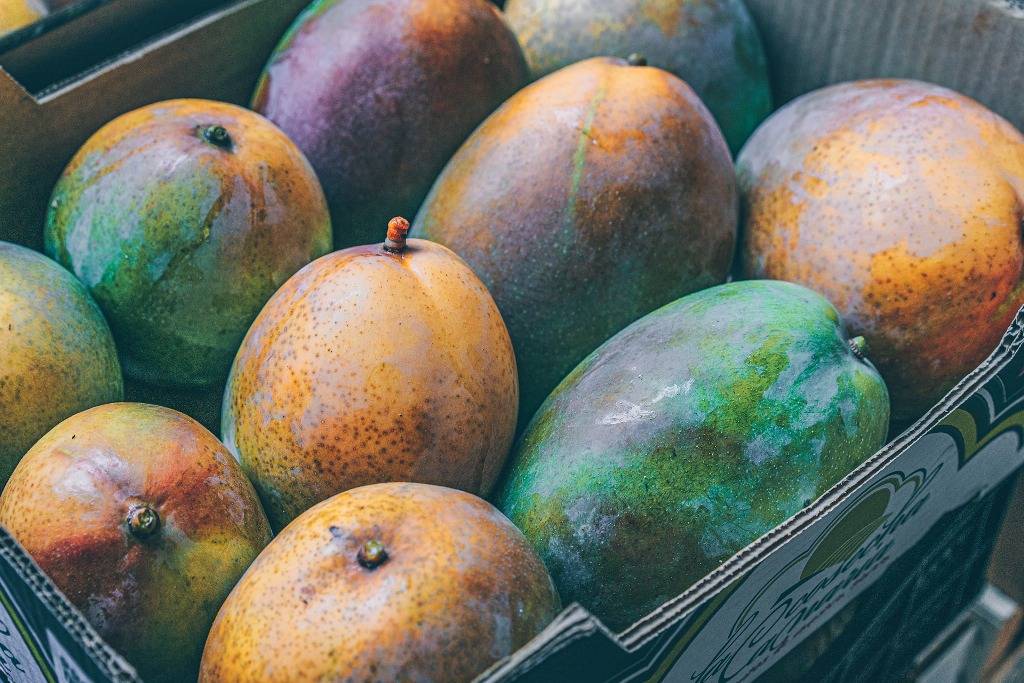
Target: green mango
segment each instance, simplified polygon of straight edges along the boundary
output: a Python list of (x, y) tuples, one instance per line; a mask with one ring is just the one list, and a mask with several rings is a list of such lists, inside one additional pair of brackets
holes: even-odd
[(886, 440), (889, 411), (888, 389), (863, 352), (863, 338), (848, 339), (838, 312), (824, 297), (797, 285), (771, 280), (723, 284), (679, 299), (638, 320), (594, 351), (554, 390), (533, 419), (516, 450), (496, 504), (528, 537), (550, 570), (564, 602), (579, 602), (612, 628), (619, 631), (683, 591), (741, 549), (806, 506), (875, 452)]

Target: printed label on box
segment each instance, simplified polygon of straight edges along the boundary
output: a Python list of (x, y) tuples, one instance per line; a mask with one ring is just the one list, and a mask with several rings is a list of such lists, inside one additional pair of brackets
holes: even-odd
[[(818, 628), (882, 573), (904, 550), (914, 545), (943, 515), (985, 494), (1024, 462), (1024, 441), (1021, 427), (1024, 422), (1024, 397), (1019, 397), (996, 414), (974, 415), (966, 408), (958, 408), (840, 506), (792, 539), (782, 552), (775, 553), (726, 590), (730, 592), (711, 616), (703, 614), (700, 629), (677, 640), (667, 640), (680, 655), (663, 680), (673, 682), (747, 682), (766, 670), (809, 633)], [(984, 388), (977, 393), (971, 404), (991, 409), (996, 403)], [(979, 438), (979, 425), (995, 425)], [(686, 630), (689, 619), (679, 629)]]

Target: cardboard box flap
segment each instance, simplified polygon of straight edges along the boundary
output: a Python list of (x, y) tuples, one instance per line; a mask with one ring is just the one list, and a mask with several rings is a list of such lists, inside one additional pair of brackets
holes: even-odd
[(80, 613), (74, 609), (51, 581), (6, 530), (0, 527), (0, 607), (0, 670), (5, 680), (28, 681), (99, 683), (110, 681), (121, 683), (140, 683), (139, 679), (133, 668), (101, 638)]
[(1024, 0), (927, 0), (745, 0), (763, 36), (777, 106), (801, 94), (837, 82), (868, 78), (889, 77), (912, 78), (941, 84), (973, 97), (1024, 130), (1024, 109), (1021, 105), (1021, 95), (1024, 91)]
[[(643, 671), (645, 677), (662, 665), (684, 676), (679, 680), (705, 680), (741, 656), (759, 660), (749, 675), (765, 670), (874, 582), (901, 554), (915, 545), (941, 517), (981, 498), (1024, 463), (1024, 308), (1020, 310), (996, 350), (917, 423), (883, 448), (805, 509), (746, 547), (699, 582), (617, 636), (577, 604), (529, 644), (482, 675), (478, 681), (531, 680), (535, 663), (544, 662), (543, 678), (573, 671), (580, 661), (599, 659), (615, 680), (630, 680), (631, 671)], [(749, 650), (765, 649), (756, 657)]]

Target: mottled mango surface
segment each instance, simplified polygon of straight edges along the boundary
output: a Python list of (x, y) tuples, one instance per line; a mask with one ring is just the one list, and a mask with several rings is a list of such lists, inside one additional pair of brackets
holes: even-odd
[(0, 484), (5, 482), (21, 458), (37, 440), (63, 419), (95, 405), (122, 400), (123, 393), (121, 370), (111, 333), (100, 311), (80, 282), (66, 270), (44, 256), (21, 246), (0, 241)]
[(331, 250), (331, 229), (324, 195), (310, 166), (298, 149), (280, 130), (258, 115), (233, 105), (201, 100), (176, 100), (150, 105), (117, 118), (96, 132), (75, 155), (55, 188), (46, 224), (45, 245), (47, 253), (74, 272), (90, 291), (109, 319), (127, 375), (154, 385), (207, 386), (224, 381), (239, 343), (262, 305), (283, 282), (306, 263)]
[(470, 494), (437, 486), (407, 483), (387, 483), (353, 489), (324, 501), (297, 518), (267, 547), (228, 598), (213, 627), (203, 657), (200, 682), (327, 680), (435, 683), (467, 683), (494, 662), (516, 651), (549, 623), (559, 612), (560, 602), (546, 570), (519, 531), (490, 504)]
[(580, 60), (598, 56), (626, 58), (632, 54), (641, 54), (650, 65), (672, 72), (691, 86), (717, 120), (732, 150), (737, 151), (756, 127), (771, 111), (771, 92), (763, 47), (756, 28), (742, 0), (508, 0), (505, 10), (509, 22), (521, 43), (533, 77), (538, 78)]
[(746, 210), (741, 264), (746, 275), (799, 282), (827, 296), (841, 312), (853, 333), (867, 337), (875, 361), (891, 390), (894, 417), (902, 423), (919, 417), (993, 350), (1024, 299), (1024, 137), (1006, 121), (974, 101), (942, 87), (914, 81), (876, 80), (840, 84), (803, 96), (780, 110), (756, 132), (738, 158), (738, 172)]
[(618, 59), (594, 58), (559, 71), (522, 90), (483, 123), (447, 165), (417, 216), (412, 233), (445, 244), (465, 259), (490, 290), (508, 326), (519, 362), (522, 397), (520, 416), (524, 425), (545, 397), (580, 360), (608, 338), (644, 314), (687, 293), (723, 282), (730, 266), (736, 234), (737, 194), (728, 148), (707, 110), (683, 82), (661, 69), (629, 65)]
[(493, 301), (475, 274), (450, 250), (425, 240), (409, 240), (402, 253), (389, 253), (379, 244), (341, 250), (315, 261), (290, 279), (271, 299), (252, 326), (235, 360), (224, 398), (222, 435), (258, 489), (276, 530), (314, 504), (348, 488), (385, 481), (413, 481), (445, 485), (487, 496), (498, 476), (512, 444), (518, 401), (516, 366), (507, 330)]
[(621, 630), (680, 593), (738, 551), (807, 505), (878, 449), (886, 439), (889, 408), (886, 387), (875, 369), (855, 352), (836, 310), (822, 297), (797, 285), (766, 280), (725, 284), (680, 299), (640, 319), (596, 350), (567, 377), (541, 407), (514, 453), (498, 506), (525, 534), (549, 568), (564, 602), (578, 601), (615, 630)]
[(223, 600), (251, 562), (270, 540), (270, 529), (255, 492), (231, 455), (215, 437), (190, 418), (167, 408), (135, 403), (112, 403), (76, 414), (50, 431), (23, 459), (0, 496), (0, 521), (104, 638), (134, 665), (144, 680), (175, 682), (195, 680), (206, 635)]
[(33, 23), (44, 16), (45, 12), (36, 0), (0, 0), (0, 36)]
[(413, 215), (443, 166), (474, 128), (491, 112), (529, 80), (521, 48), (497, 9), (485, 0), (316, 0), (296, 21), (272, 55), (254, 95), (253, 108), (267, 116), (292, 137), (309, 158), (324, 185), (331, 209), (336, 244), (339, 248), (376, 241), (381, 226), (394, 215)]

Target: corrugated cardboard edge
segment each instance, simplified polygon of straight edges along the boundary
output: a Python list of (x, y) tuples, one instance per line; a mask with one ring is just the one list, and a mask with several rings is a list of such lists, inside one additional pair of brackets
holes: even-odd
[(917, 422), (882, 448), (809, 506), (741, 550), (689, 589), (618, 634), (614, 634), (587, 610), (575, 603), (569, 607), (547, 628), (515, 653), (493, 665), (476, 679), (476, 683), (495, 683), (528, 671), (541, 661), (578, 638), (600, 631), (626, 652), (634, 652), (687, 617), (697, 607), (786, 545), (788, 541), (843, 502), (863, 484), (891, 463), (990, 380), (1009, 363), (1024, 344), (1024, 306), (1018, 312), (996, 349)]
[(90, 656), (97, 667), (112, 681), (119, 683), (142, 683), (134, 669), (124, 658), (105, 642), (79, 611), (75, 609), (63, 594), (21, 546), (6, 532), (0, 535), (0, 553), (6, 561), (17, 569), (21, 577), (45, 606), (66, 629), (69, 635)]

